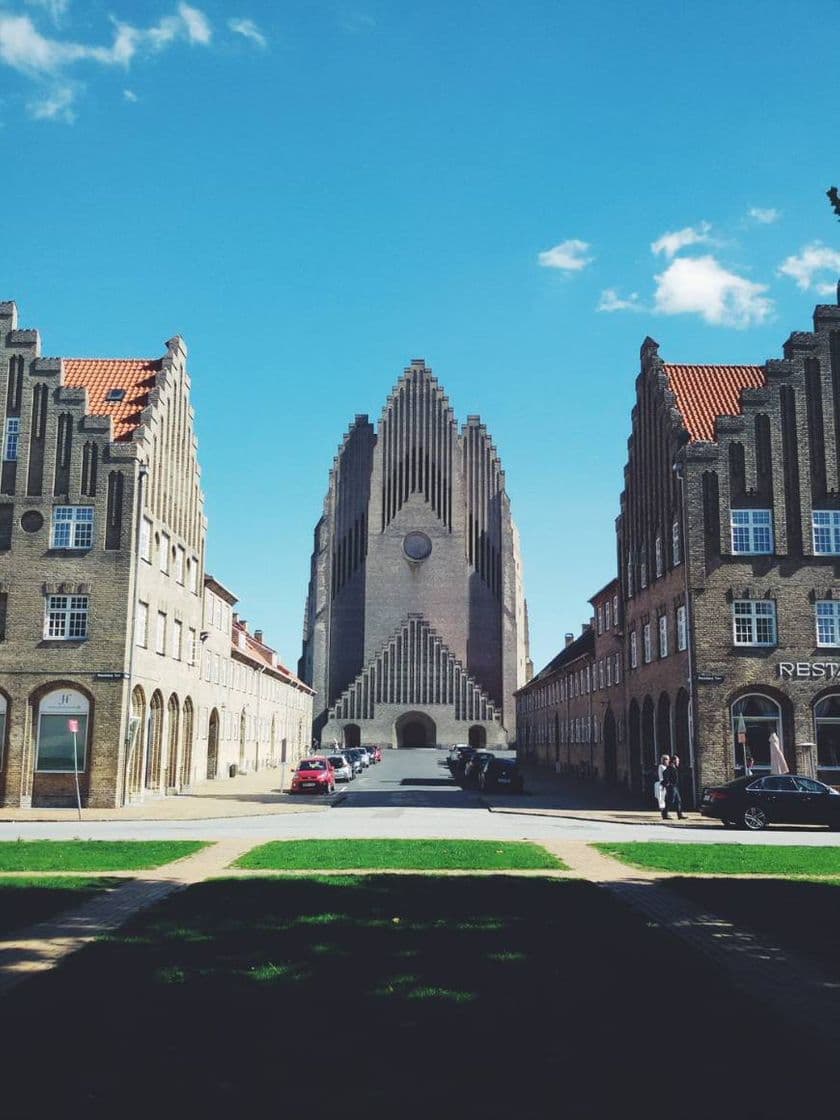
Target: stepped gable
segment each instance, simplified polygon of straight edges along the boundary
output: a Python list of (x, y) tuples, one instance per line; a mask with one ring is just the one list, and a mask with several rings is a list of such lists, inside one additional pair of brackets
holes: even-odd
[[(150, 404), (150, 396), (162, 367), (163, 359), (63, 359), (64, 386), (87, 389), (89, 415), (112, 417), (115, 442), (130, 441), (141, 423), (142, 412)], [(109, 390), (124, 389), (124, 396), (119, 400), (108, 400)]]
[(420, 615), (409, 614), (381, 649), (343, 693), (329, 713), (329, 720), (374, 719), (377, 704), (418, 707), (437, 705), (455, 707), (455, 719), (469, 721), (500, 720), (495, 704), (449, 649), (427, 620)]
[(663, 363), (662, 367), (676, 400), (676, 404), (692, 442), (702, 441), (715, 442), (715, 420), (721, 416), (736, 416), (742, 414), (741, 391), (748, 388), (760, 388), (766, 386), (766, 374), (763, 366), (708, 365), (692, 365)]

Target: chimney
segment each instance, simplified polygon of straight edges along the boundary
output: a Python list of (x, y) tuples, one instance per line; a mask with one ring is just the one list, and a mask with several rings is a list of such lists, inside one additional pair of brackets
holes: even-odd
[(262, 644), (263, 640), (263, 632), (260, 628), (254, 631), (254, 638), (258, 643)]
[(565, 648), (567, 648), (573, 643), (574, 639), (574, 634), (569, 632), (565, 633)]
[(240, 625), (245, 632), (246, 634), (248, 631), (247, 622), (248, 621), (244, 619), (240, 619), (239, 622)]

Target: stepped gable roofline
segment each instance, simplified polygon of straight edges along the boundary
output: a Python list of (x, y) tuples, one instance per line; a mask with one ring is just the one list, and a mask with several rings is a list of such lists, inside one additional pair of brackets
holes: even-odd
[[(134, 358), (130, 359), (63, 359), (63, 384), (67, 387), (87, 389), (88, 413), (95, 416), (108, 416), (113, 421), (113, 442), (130, 441), (141, 424), (143, 411), (150, 404), (150, 397), (163, 366), (163, 359)], [(124, 389), (124, 395), (117, 401), (106, 399), (111, 389)]]
[(515, 695), (522, 695), (541, 684), (561, 670), (580, 658), (594, 655), (595, 635), (592, 627), (588, 626), (586, 631), (562, 650), (538, 673), (525, 685), (516, 691)]
[(399, 395), (403, 385), (412, 381), (420, 373), (442, 400), (448, 418), (455, 424), (455, 415), (445, 390), (423, 358), (415, 358), (405, 367), (401, 376), (393, 386), (380, 412), (379, 423), (386, 419), (390, 409)]
[(661, 367), (675, 398), (675, 402), (689, 436), (690, 442), (716, 442), (715, 424), (718, 417), (742, 415), (742, 390), (765, 387), (767, 383), (765, 367), (756, 365), (698, 365), (663, 363)]

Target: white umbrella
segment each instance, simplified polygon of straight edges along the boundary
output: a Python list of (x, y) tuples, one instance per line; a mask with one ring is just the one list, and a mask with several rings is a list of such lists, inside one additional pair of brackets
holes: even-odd
[(779, 738), (776, 732), (772, 731), (769, 737), (770, 759), (770, 770), (771, 774), (786, 774), (790, 771), (781, 748)]

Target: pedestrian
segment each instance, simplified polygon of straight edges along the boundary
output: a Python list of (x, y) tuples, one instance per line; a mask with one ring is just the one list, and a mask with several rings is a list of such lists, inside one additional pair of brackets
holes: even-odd
[(670, 819), (668, 810), (676, 810), (678, 819), (684, 819), (679, 784), (680, 777), (679, 772), (680, 759), (678, 755), (673, 755), (662, 777), (662, 782), (665, 792), (665, 805), (662, 811), (662, 819)]
[(657, 779), (654, 785), (654, 795), (664, 819), (665, 815), (665, 787), (663, 784), (663, 776), (670, 763), (670, 756), (666, 754), (662, 754), (659, 765), (657, 769)]

